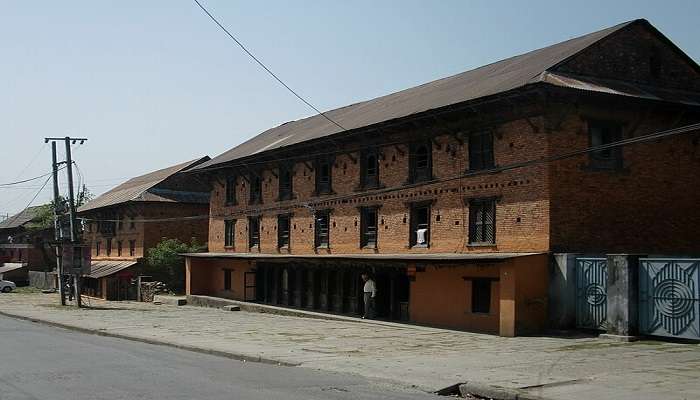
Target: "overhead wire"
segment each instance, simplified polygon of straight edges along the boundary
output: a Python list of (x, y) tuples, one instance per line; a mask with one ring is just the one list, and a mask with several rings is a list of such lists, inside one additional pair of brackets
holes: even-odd
[[(638, 136), (602, 145), (588, 147), (583, 149), (564, 153), (552, 156), (539, 158), (511, 164), (495, 168), (464, 173), (455, 176), (437, 179), (431, 181), (380, 189), (369, 192), (355, 193), (344, 195), (320, 198), (286, 206), (256, 207), (239, 211), (235, 213), (223, 215), (203, 215), (155, 219), (142, 219), (138, 221), (143, 223), (154, 222), (163, 222), (194, 219), (202, 219), (214, 217), (227, 217), (237, 215), (244, 215), (253, 210), (260, 212), (298, 206), (312, 209), (314, 204), (345, 200), (349, 199), (381, 195), (392, 192), (410, 189), (415, 187), (431, 185), (484, 175), (490, 175), (505, 171), (558, 161), (589, 153), (597, 152), (612, 148), (662, 139), (673, 136), (693, 132), (700, 130), (700, 123), (685, 126)], [(118, 220), (109, 220), (86, 218), (84, 220), (91, 221), (118, 222)]]

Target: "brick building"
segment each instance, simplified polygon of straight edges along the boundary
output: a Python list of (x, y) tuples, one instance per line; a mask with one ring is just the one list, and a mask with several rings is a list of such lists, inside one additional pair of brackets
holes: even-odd
[[(700, 145), (696, 132), (643, 141), (647, 135), (700, 121), (700, 67), (646, 20), (635, 20), (420, 86), (325, 113), (332, 122), (319, 114), (270, 129), (192, 170), (211, 183), (209, 252), (187, 256), (187, 292), (191, 295), (206, 295), (357, 315), (362, 309), (360, 272), (373, 273), (378, 285), (379, 317), (511, 336), (541, 330), (547, 323), (550, 255), (555, 252), (580, 253), (633, 252), (676, 254), (698, 254), (700, 184), (695, 176), (700, 166)], [(590, 151), (586, 149), (628, 139), (639, 143)]]
[(78, 217), (84, 219), (83, 239), (91, 248), (91, 273), (84, 277), (82, 290), (85, 294), (112, 300), (135, 299), (136, 291), (131, 282), (139, 273), (148, 249), (154, 246), (164, 238), (178, 239), (189, 243), (193, 238), (202, 243), (206, 243), (208, 232), (208, 221), (204, 219), (178, 219), (184, 217), (208, 215), (209, 194), (205, 185), (184, 172), (211, 159), (207, 156), (133, 178), (96, 198), (78, 209)]
[(9, 217), (0, 223), (0, 271), (6, 270), (8, 271), (0, 274), (4, 278), (20, 284), (28, 283), (28, 271), (52, 271), (56, 264), (55, 250), (50, 247), (50, 242), (54, 240), (54, 229), (41, 229), (38, 224), (41, 217), (42, 206), (29, 207), (17, 214)]

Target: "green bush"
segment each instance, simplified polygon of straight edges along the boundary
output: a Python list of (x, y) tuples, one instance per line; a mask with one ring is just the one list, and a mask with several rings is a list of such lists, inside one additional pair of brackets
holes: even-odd
[(180, 254), (206, 251), (206, 246), (199, 243), (194, 239), (188, 244), (176, 239), (171, 239), (165, 238), (154, 247), (148, 249), (146, 258), (145, 275), (150, 275), (154, 280), (163, 282), (167, 285), (168, 289), (176, 293), (180, 293), (184, 292), (185, 282), (185, 267), (184, 258)]

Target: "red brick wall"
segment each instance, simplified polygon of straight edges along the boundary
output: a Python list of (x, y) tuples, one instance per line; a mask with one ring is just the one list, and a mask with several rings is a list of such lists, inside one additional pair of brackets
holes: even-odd
[[(647, 254), (659, 253), (672, 254), (698, 253), (700, 249), (697, 239), (700, 235), (700, 182), (697, 178), (700, 167), (700, 147), (697, 134), (685, 134), (677, 137), (623, 147), (623, 169), (618, 171), (594, 171), (589, 168), (589, 155), (583, 155), (552, 163), (550, 168), (551, 194), (551, 247), (553, 251), (572, 252), (627, 252)], [(552, 154), (589, 147), (587, 118), (615, 120), (622, 122), (625, 137), (642, 135), (686, 123), (678, 120), (679, 113), (657, 111), (647, 114), (646, 110), (627, 107), (618, 104), (610, 107), (581, 106), (579, 115), (570, 115), (561, 126), (550, 133), (550, 148)]]
[[(211, 195), (211, 214), (209, 238), (210, 251), (219, 252), (227, 251), (248, 252), (247, 214), (262, 214), (261, 235), (261, 252), (266, 253), (277, 253), (277, 213), (292, 212), (291, 228), (291, 252), (295, 254), (311, 254), (315, 253), (313, 221), (310, 210), (300, 204), (311, 201), (317, 209), (331, 208), (330, 249), (324, 252), (341, 253), (375, 252), (360, 248), (360, 220), (358, 206), (381, 205), (379, 213), (378, 253), (435, 252), (531, 251), (548, 251), (548, 228), (548, 177), (545, 166), (541, 166), (412, 187), (403, 186), (408, 178), (408, 148), (404, 145), (381, 148), (380, 181), (385, 188), (400, 189), (377, 195), (370, 191), (364, 196), (345, 201), (332, 199), (336, 196), (358, 194), (360, 166), (347, 155), (336, 156), (332, 174), (334, 195), (312, 198), (315, 185), (314, 172), (303, 163), (297, 163), (294, 167), (293, 186), (296, 199), (285, 202), (276, 202), (278, 181), (268, 170), (264, 172), (263, 205), (248, 206), (249, 183), (239, 178), (236, 192), (239, 205), (228, 207), (224, 205), (225, 190), (222, 182), (215, 182)], [(504, 165), (545, 156), (548, 152), (547, 138), (541, 126), (541, 119), (535, 118), (530, 121), (520, 120), (498, 126), (494, 135), (495, 164)], [(464, 198), (499, 196), (496, 214), (496, 246), (472, 247), (467, 245), (468, 211)], [(458, 176), (468, 167), (467, 143), (461, 144), (452, 136), (442, 135), (434, 139), (440, 146), (433, 146), (433, 173), (436, 179)], [(431, 218), (431, 248), (413, 249), (408, 248), (410, 219), (407, 203), (434, 199)], [(224, 249), (224, 222), (226, 218), (236, 218), (235, 249)]]

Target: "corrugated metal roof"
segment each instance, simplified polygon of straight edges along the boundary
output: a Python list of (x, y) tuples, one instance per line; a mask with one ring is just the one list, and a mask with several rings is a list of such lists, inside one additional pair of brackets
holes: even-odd
[(12, 229), (20, 227), (36, 218), (42, 206), (36, 206), (32, 207), (29, 207), (21, 212), (6, 219), (0, 222), (0, 229)]
[(233, 258), (256, 259), (349, 259), (372, 260), (426, 261), (470, 261), (500, 260), (518, 257), (537, 255), (542, 253), (501, 253), (497, 252), (483, 253), (435, 253), (413, 254), (374, 254), (370, 253), (348, 254), (319, 254), (305, 255), (246, 253), (235, 253), (206, 252), (202, 253), (187, 253), (182, 255), (195, 258)]
[(6, 273), (15, 270), (22, 268), (26, 265), (25, 264), (19, 263), (4, 263), (0, 268), (0, 274)]
[[(542, 81), (542, 73), (613, 33), (635, 22), (645, 20), (636, 20), (627, 22), (605, 29), (497, 62), (472, 70), (381, 97), (329, 111), (324, 114), (348, 130), (357, 129), (443, 107), (509, 91)], [(203, 164), (192, 169), (201, 169), (268, 151), (339, 133), (341, 129), (322, 116), (316, 115), (308, 118), (286, 123), (266, 131)]]
[(208, 155), (194, 160), (189, 161), (133, 178), (103, 194), (94, 199), (88, 203), (78, 208), (77, 212), (82, 212), (133, 201), (164, 202), (184, 202), (207, 203), (208, 199), (207, 194), (192, 194), (196, 192), (182, 192), (170, 190), (157, 189), (156, 186), (177, 173), (185, 171), (209, 159)]
[(133, 261), (108, 261), (91, 261), (90, 273), (82, 276), (96, 279), (108, 276), (116, 273), (133, 266), (139, 262)]

